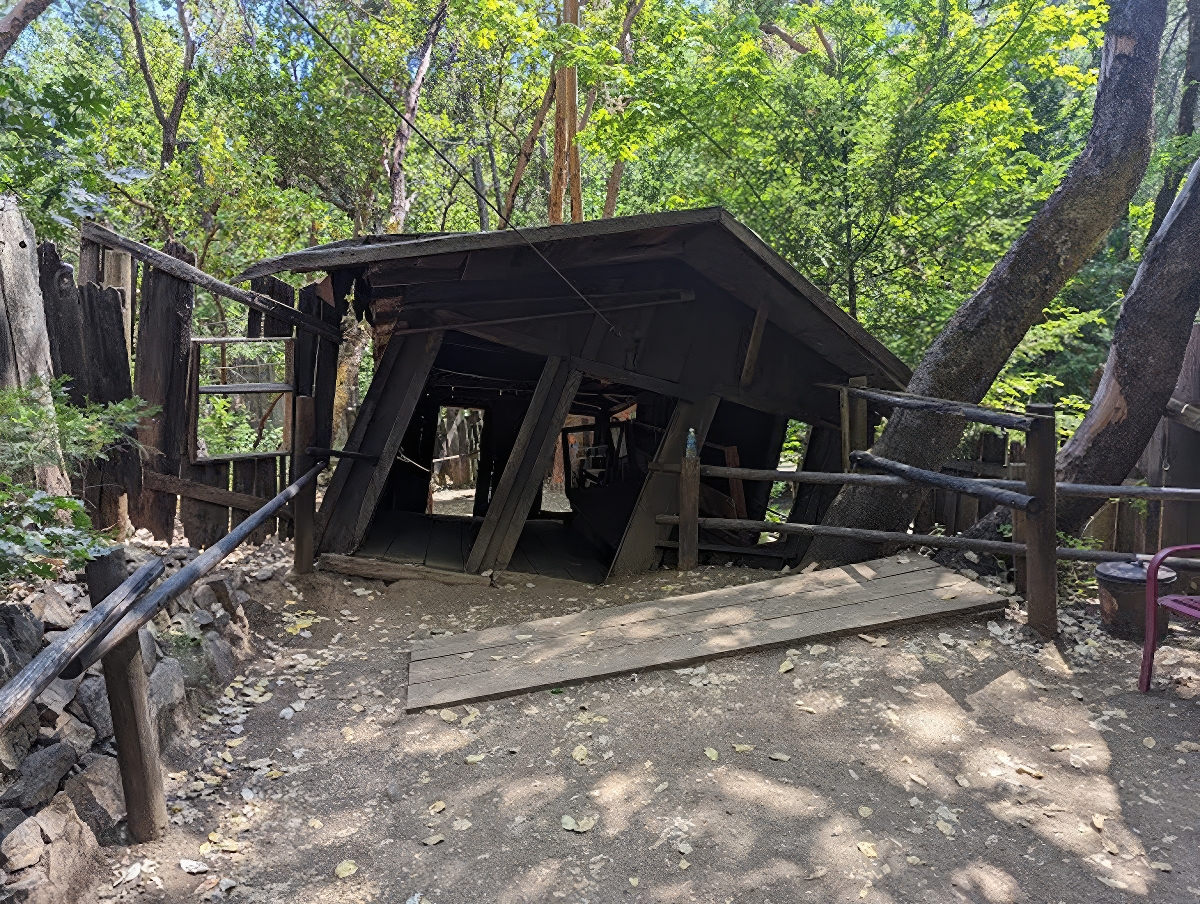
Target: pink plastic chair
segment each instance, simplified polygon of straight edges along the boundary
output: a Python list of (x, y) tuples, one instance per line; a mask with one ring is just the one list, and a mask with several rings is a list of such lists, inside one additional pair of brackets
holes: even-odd
[(1153, 670), (1155, 653), (1158, 643), (1159, 611), (1163, 608), (1194, 619), (1200, 619), (1200, 597), (1177, 595), (1158, 597), (1158, 571), (1163, 559), (1182, 551), (1200, 551), (1200, 545), (1186, 545), (1167, 548), (1159, 551), (1153, 558), (1147, 568), (1145, 641), (1139, 681), (1139, 688), (1142, 693), (1149, 691)]

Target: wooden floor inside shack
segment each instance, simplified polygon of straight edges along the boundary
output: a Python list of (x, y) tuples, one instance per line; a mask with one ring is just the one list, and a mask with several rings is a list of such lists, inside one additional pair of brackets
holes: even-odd
[[(366, 540), (354, 555), (462, 572), (479, 527), (479, 520), (454, 515), (427, 515), (408, 512), (385, 511), (377, 514)], [(559, 520), (547, 518), (527, 520), (507, 570), (529, 574), (594, 584), (604, 582), (608, 570), (608, 557), (602, 549)]]
[(797, 642), (825, 635), (880, 629), (912, 621), (1002, 609), (1005, 597), (915, 553), (837, 568), (644, 603), (581, 612), (522, 624), (417, 641), (412, 644), (407, 710), (455, 704), (653, 668), (679, 665), (751, 648)]

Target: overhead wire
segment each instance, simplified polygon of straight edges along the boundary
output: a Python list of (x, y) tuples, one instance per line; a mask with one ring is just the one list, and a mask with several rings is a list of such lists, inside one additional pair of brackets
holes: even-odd
[[(350, 59), (330, 39), (292, 0), (284, 0), (285, 5), (303, 21), (310, 30), (328, 46), (349, 69), (405, 123), (464, 184), (503, 222), (503, 214), (484, 193), (478, 190), (474, 184), (418, 126), (413, 118), (406, 116), (384, 92)], [(612, 323), (562, 271), (552, 263), (521, 229), (510, 224), (508, 228), (512, 229), (551, 271), (603, 321), (611, 332), (620, 338), (621, 334)]]

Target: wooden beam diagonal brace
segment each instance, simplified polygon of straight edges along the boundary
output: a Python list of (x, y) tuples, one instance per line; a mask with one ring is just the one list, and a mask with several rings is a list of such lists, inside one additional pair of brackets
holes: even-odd
[(583, 375), (567, 357), (555, 356), (548, 359), (487, 512), (484, 522), (468, 557), (466, 571), (476, 573), (486, 569), (501, 570), (507, 567), (516, 547), (534, 499), (553, 457), (557, 439)]
[(293, 325), (302, 330), (336, 342), (342, 341), (340, 331), (337, 327), (282, 304), (266, 296), (230, 285), (183, 261), (94, 223), (85, 221), (81, 227), (81, 238), (95, 244), (129, 253), (136, 260), (179, 279), (267, 314), (276, 319)]

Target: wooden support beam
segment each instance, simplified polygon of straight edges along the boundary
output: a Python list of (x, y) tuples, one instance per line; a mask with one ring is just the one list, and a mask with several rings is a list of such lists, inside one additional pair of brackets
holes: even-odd
[[(222, 489), (218, 487), (183, 478), (148, 471), (144, 474), (143, 487), (160, 492), (182, 496), (231, 508), (248, 513), (253, 513), (269, 502), (271, 498), (261, 498), (257, 495)], [(281, 517), (290, 518), (286, 510), (281, 513)]]
[[(651, 570), (658, 562), (661, 554), (656, 546), (657, 541), (669, 539), (670, 529), (657, 525), (654, 518), (661, 513), (675, 513), (679, 502), (678, 476), (667, 472), (651, 471), (646, 478), (610, 569), (608, 578), (620, 577)], [(682, 460), (690, 427), (695, 429), (698, 446), (702, 447), (720, 398), (712, 394), (697, 402), (679, 400), (654, 458), (654, 462), (674, 464)]]
[(176, 278), (270, 315), (276, 319), (293, 325), (302, 330), (339, 342), (341, 338), (339, 329), (284, 305), (266, 296), (227, 284), (183, 261), (89, 221), (81, 223), (81, 234), (86, 242), (126, 252), (139, 261)]
[[(149, 683), (141, 655), (139, 637), (136, 630), (103, 657), (103, 670), (117, 748), (117, 757), (124, 795), (129, 830), (135, 840), (143, 844), (161, 837), (168, 825), (158, 735), (149, 710)], [(125, 550), (123, 546), (117, 546), (87, 564), (86, 571), (89, 593), (93, 606), (97, 606), (126, 581)]]
[(769, 302), (763, 300), (757, 308), (747, 347), (740, 380), (742, 390), (748, 389), (753, 381), (762, 339), (768, 319), (770, 307)]
[[(855, 395), (849, 398), (849, 441), (851, 451), (862, 451), (870, 448), (872, 444), (871, 440), (867, 401), (862, 397)], [(850, 387), (863, 388), (867, 386), (867, 376), (850, 377), (848, 382)]]
[(1166, 407), (1167, 417), (1195, 431), (1200, 432), (1200, 409), (1195, 405), (1185, 403), (1176, 398), (1171, 398), (1168, 402)]
[[(316, 495), (316, 482), (312, 481), (297, 494), (294, 501), (294, 561), (293, 568), (297, 574), (308, 574), (312, 572), (314, 559), (314, 522)], [(305, 473), (317, 463), (305, 451), (312, 444), (315, 433), (315, 410), (314, 399), (309, 396), (298, 396), (295, 400), (295, 415), (293, 463), (297, 473)]]
[(319, 557), (319, 569), (324, 572), (330, 572), (390, 582), (401, 580), (422, 580), (454, 586), (470, 585), (485, 586), (491, 584), (491, 579), (480, 575), (445, 571), (428, 567), (367, 557), (324, 553)]
[(691, 571), (698, 566), (700, 469), (699, 457), (696, 448), (688, 448), (682, 460), (679, 480), (678, 569), (681, 572)]
[(1035, 513), (1030, 507), (1025, 510), (1028, 624), (1047, 640), (1058, 635), (1057, 598), (1055, 472), (1057, 445), (1054, 405), (1035, 404), (1028, 406), (1029, 413), (1036, 416), (1026, 434), (1026, 493), (1041, 501), (1040, 511)]
[(499, 571), (506, 568), (516, 547), (531, 507), (553, 458), (555, 444), (581, 380), (583, 373), (573, 367), (569, 358), (555, 356), (547, 360), (513, 447), (488, 507), (484, 522), (468, 556), (465, 571), (475, 573), (490, 569)]
[(442, 341), (443, 333), (437, 332), (419, 336), (397, 337), (389, 342), (375, 373), (345, 447), (349, 451), (378, 457), (375, 464), (352, 458), (340, 458), (322, 503), (318, 524), (323, 526), (319, 547), (321, 551), (348, 554), (362, 542), (373, 519), (376, 507)]
[[(194, 307), (194, 286), (160, 269), (147, 268), (143, 271), (140, 302), (134, 395), (161, 409), (155, 417), (143, 419), (137, 430), (137, 439), (147, 451), (142, 473), (153, 471), (163, 475), (178, 476), (187, 438), (189, 356), (192, 314)], [(173, 536), (177, 501), (175, 496), (151, 490), (130, 501), (130, 518), (135, 527), (149, 529), (156, 539), (170, 542)], [(181, 244), (169, 243), (168, 251), (189, 260), (195, 259)]]

